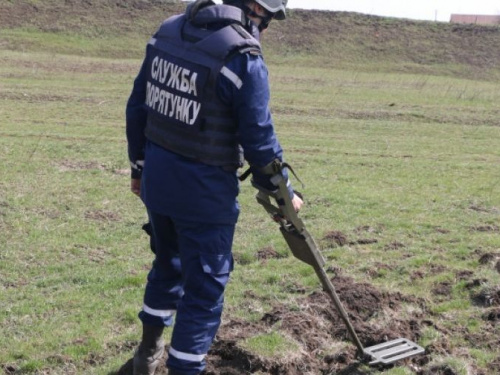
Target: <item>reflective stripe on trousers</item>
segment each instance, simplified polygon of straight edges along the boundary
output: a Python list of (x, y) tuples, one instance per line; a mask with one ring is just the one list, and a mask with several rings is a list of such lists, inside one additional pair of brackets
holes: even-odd
[(177, 312), (167, 366), (184, 375), (196, 375), (205, 368), (204, 359), (219, 327), (224, 298), (224, 290), (233, 267), (233, 260), (231, 250), (235, 224), (225, 225), (187, 222), (174, 219), (148, 211), (152, 226), (152, 236), (156, 253), (156, 258), (148, 278), (144, 300), (144, 307), (139, 316), (144, 323), (156, 325), (171, 325), (173, 321), (173, 312)]

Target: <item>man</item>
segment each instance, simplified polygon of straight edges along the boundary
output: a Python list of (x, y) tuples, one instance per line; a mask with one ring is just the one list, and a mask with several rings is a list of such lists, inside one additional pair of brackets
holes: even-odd
[[(198, 375), (205, 367), (205, 357), (220, 324), (224, 290), (233, 266), (231, 247), (239, 209), (237, 201), (238, 187), (237, 169), (242, 165), (242, 151), (251, 168), (254, 182), (270, 189), (274, 187), (260, 169), (277, 159), (282, 159), (282, 150), (275, 134), (268, 106), (269, 96), (268, 73), (262, 58), (259, 37), (273, 19), (285, 19), (286, 0), (225, 0), (223, 5), (215, 5), (211, 0), (198, 0), (187, 7), (186, 13), (167, 19), (147, 45), (145, 60), (135, 81), (126, 109), (128, 147), (132, 170), (131, 191), (141, 197), (147, 208), (151, 226), (151, 247), (156, 256), (146, 286), (143, 308), (139, 315), (143, 325), (142, 341), (134, 356), (134, 375), (153, 374), (163, 353), (164, 343), (161, 338), (164, 327), (172, 325), (176, 313), (167, 363), (170, 375)], [(299, 210), (303, 202), (288, 185), (295, 209)]]

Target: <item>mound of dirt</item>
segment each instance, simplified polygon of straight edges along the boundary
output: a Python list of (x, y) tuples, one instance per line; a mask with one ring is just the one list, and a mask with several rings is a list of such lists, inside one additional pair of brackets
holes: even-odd
[(486, 288), (482, 290), (478, 293), (472, 296), (472, 300), (476, 305), (484, 307), (500, 306), (500, 286), (495, 288)]
[(499, 374), (500, 372), (500, 357), (498, 357), (492, 362), (488, 365), (488, 369), (492, 371), (492, 373), (497, 374)]
[(440, 300), (451, 297), (452, 287), (453, 287), (452, 283), (448, 281), (438, 283), (432, 290), (432, 293), (437, 296), (439, 296), (436, 300)]
[(432, 366), (421, 373), (421, 375), (458, 375), (458, 372), (457, 372), (452, 368), (447, 365), (434, 365), (436, 366)]
[[(288, 375), (319, 374), (368, 374), (359, 368), (360, 364), (356, 357), (356, 348), (351, 343), (346, 327), (328, 296), (322, 292), (315, 292), (298, 300), (298, 306), (292, 310), (284, 304), (277, 304), (256, 323), (232, 318), (222, 325), (207, 357), (207, 367), (203, 375), (237, 375), (258, 373), (271, 375), (284, 374)], [(415, 341), (421, 336), (421, 328), (433, 324), (423, 320), (423, 313), (414, 313), (411, 317), (401, 312), (403, 304), (411, 304), (419, 307), (418, 311), (425, 311), (425, 304), (420, 300), (397, 293), (381, 292), (368, 283), (356, 283), (353, 279), (338, 275), (332, 281), (355, 329), (364, 347), (402, 337)], [(299, 348), (293, 357), (282, 359), (276, 359), (259, 356), (241, 347), (238, 343), (246, 339), (268, 332), (276, 330), (298, 343)], [(424, 357), (420, 356), (405, 360), (407, 364), (417, 367), (428, 362)], [(117, 375), (131, 375), (131, 360), (118, 371)], [(156, 374), (167, 375), (163, 362)]]
[(281, 256), (272, 246), (268, 246), (259, 250), (256, 255), (257, 259), (262, 261), (263, 260), (282, 258), (284, 256)]
[(483, 316), (482, 316), (484, 320), (489, 321), (495, 324), (499, 323), (500, 321), (500, 308), (495, 308), (483, 314)]
[(327, 244), (333, 247), (340, 246), (340, 247), (345, 245), (348, 243), (347, 236), (343, 233), (339, 231), (332, 231), (328, 233), (321, 239)]
[[(316, 292), (298, 301), (299, 308), (292, 311), (285, 306), (278, 304), (257, 323), (251, 323), (233, 319), (223, 324), (208, 356), (207, 375), (255, 373), (266, 374), (309, 374), (344, 373), (356, 374), (353, 369), (357, 363), (355, 346), (345, 343), (350, 340), (348, 332), (344, 324), (326, 293)], [(355, 329), (363, 345), (369, 346), (393, 339), (404, 337), (415, 341), (421, 336), (420, 329), (427, 324), (419, 314), (407, 317), (400, 314), (403, 302), (424, 306), (419, 300), (396, 293), (380, 292), (370, 284), (358, 283), (347, 277), (337, 276), (333, 282)], [(238, 347), (236, 342), (277, 328), (284, 335), (291, 337), (300, 344), (302, 354), (287, 362), (258, 357)], [(339, 348), (331, 352), (327, 351), (335, 345)]]
[[(223, 323), (207, 357), (207, 367), (203, 375), (235, 375), (248, 374), (275, 375), (318, 375), (322, 374), (355, 375), (373, 374), (373, 369), (364, 367), (356, 357), (356, 348), (352, 343), (346, 327), (326, 293), (317, 291), (297, 299), (293, 309), (283, 303), (277, 303), (257, 321), (253, 322), (232, 318)], [(447, 337), (459, 334), (474, 348), (492, 350), (500, 345), (496, 330), (500, 317), (500, 290), (493, 288), (484, 288), (483, 279), (474, 279), (474, 274), (464, 271), (459, 273), (467, 283), (471, 296), (477, 304), (489, 308), (481, 315), (488, 327), (473, 334), (463, 327), (445, 328), (426, 318), (429, 314), (423, 300), (401, 294), (381, 291), (367, 283), (358, 283), (339, 272), (332, 281), (360, 340), (365, 347), (402, 337), (417, 342), (427, 327), (440, 332), (440, 336), (426, 346), (426, 354), (407, 359), (397, 364), (405, 366), (418, 375), (457, 375), (456, 369), (445, 363), (430, 362), (433, 356), (446, 357), (454, 352), (453, 345)], [(241, 343), (247, 339), (269, 332), (277, 332), (295, 342), (298, 347), (290, 357), (278, 358), (259, 355), (242, 347)], [(498, 373), (500, 360), (488, 364), (488, 369), (472, 368), (472, 373), (479, 375)], [(132, 368), (130, 360), (118, 371), (116, 375), (132, 375)], [(440, 283), (433, 291), (439, 297), (449, 289), (448, 283)], [(157, 375), (166, 375), (165, 361), (161, 362)]]

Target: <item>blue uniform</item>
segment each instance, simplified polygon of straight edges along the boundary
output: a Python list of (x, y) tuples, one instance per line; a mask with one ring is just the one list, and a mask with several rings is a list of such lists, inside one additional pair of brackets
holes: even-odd
[[(181, 374), (191, 375), (198, 374), (204, 367), (204, 359), (219, 327), (223, 304), (223, 293), (233, 267), (231, 248), (239, 210), (237, 201), (238, 189), (238, 178), (235, 170), (224, 166), (210, 165), (169, 150), (146, 138), (145, 134), (148, 118), (148, 109), (145, 104), (148, 100), (147, 88), (152, 49), (148, 47), (145, 58), (127, 105), (127, 137), (133, 178), (141, 178), (141, 197), (147, 208), (152, 228), (152, 244), (156, 257), (148, 277), (143, 308), (139, 315), (144, 324), (170, 326), (173, 322), (173, 316), (177, 312), (167, 366)], [(215, 83), (217, 99), (230, 109), (237, 128), (236, 137), (244, 152), (244, 157), (252, 167), (254, 180), (262, 186), (273, 189), (267, 177), (259, 173), (258, 169), (277, 159), (282, 159), (282, 149), (276, 137), (268, 105), (269, 101), (268, 71), (261, 55), (249, 52), (236, 54), (225, 64)]]
[[(145, 69), (144, 65), (135, 82), (135, 88), (127, 107), (129, 150), (132, 163), (146, 159), (142, 176), (141, 195), (147, 207), (159, 213), (187, 220), (216, 223), (236, 223), (238, 215), (238, 206), (236, 200), (238, 193), (238, 182), (236, 173), (201, 163), (195, 163), (188, 159), (147, 141), (143, 134), (146, 122), (147, 113), (144, 107), (144, 92), (139, 89), (144, 86)], [(244, 82), (240, 89), (224, 75), (219, 75), (218, 92), (221, 98), (234, 106), (239, 125), (239, 141), (244, 150), (245, 159), (253, 166), (263, 167), (276, 158), (282, 158), (282, 149), (275, 135), (272, 120), (268, 106), (269, 98), (269, 88), (267, 78), (267, 69), (261, 56), (247, 55), (236, 56), (225, 66)], [(254, 181), (272, 189), (266, 177), (254, 172)]]

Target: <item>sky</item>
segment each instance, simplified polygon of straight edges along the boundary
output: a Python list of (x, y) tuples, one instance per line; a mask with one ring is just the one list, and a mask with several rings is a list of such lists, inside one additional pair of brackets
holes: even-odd
[(287, 5), (291, 8), (312, 9), (357, 12), (367, 14), (403, 18), (422, 20), (440, 21), (449, 22), (451, 13), (462, 14), (500, 15), (500, 0), (414, 0), (410, 1), (394, 0), (295, 0), (289, 0)]

